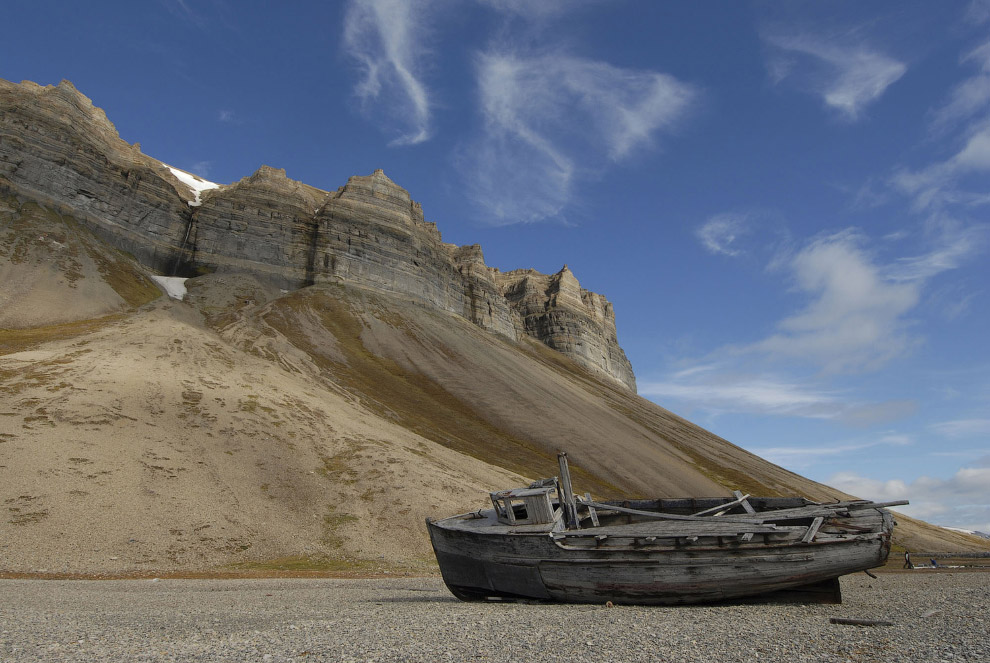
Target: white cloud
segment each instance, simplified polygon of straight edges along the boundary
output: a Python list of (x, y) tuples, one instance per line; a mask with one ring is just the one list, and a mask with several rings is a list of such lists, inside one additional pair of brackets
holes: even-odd
[(973, 24), (979, 25), (990, 20), (990, 0), (971, 0), (966, 13), (966, 18)]
[(477, 65), (480, 109), (485, 122), (481, 141), (464, 151), (470, 161), (470, 182), (474, 198), (486, 208), (496, 223), (530, 222), (558, 215), (571, 199), (576, 179), (594, 175), (612, 163), (623, 161), (637, 151), (652, 146), (658, 133), (672, 128), (698, 96), (692, 87), (662, 73), (617, 68), (602, 62), (556, 54), (528, 57), (502, 52), (480, 54)]
[(431, 0), (350, 0), (344, 19), (344, 46), (348, 54), (358, 62), (363, 71), (363, 78), (354, 91), (367, 109), (375, 104), (390, 124), (390, 129), (399, 134), (390, 145), (413, 145), (429, 139), (432, 108), (428, 89), (422, 81), (422, 64), (427, 51), (428, 35), (424, 19)]
[[(787, 467), (793, 470), (801, 470), (813, 467), (818, 464), (824, 459), (839, 456), (848, 456), (862, 451), (880, 446), (891, 446), (898, 447), (913, 444), (912, 440), (906, 436), (890, 434), (874, 440), (851, 442), (843, 444), (823, 445), (750, 448), (751, 452), (774, 463)], [(829, 484), (841, 490), (846, 490), (842, 486), (837, 485), (830, 480)]]
[(583, 5), (588, 5), (603, 2), (600, 0), (478, 0), (481, 4), (486, 5), (502, 13), (518, 15), (528, 20), (539, 20), (558, 16), (562, 14), (575, 11)]
[(700, 409), (715, 415), (730, 413), (834, 420), (855, 427), (867, 427), (904, 418), (917, 411), (917, 403), (913, 401), (857, 402), (837, 391), (811, 387), (796, 381), (769, 374), (755, 375), (726, 374), (719, 365), (702, 365), (674, 373), (661, 380), (639, 382), (638, 389), (640, 395), (656, 398), (669, 406), (673, 403), (683, 404), (692, 409)]
[(908, 506), (897, 507), (897, 511), (941, 525), (986, 532), (990, 532), (990, 491), (986, 490), (990, 483), (990, 467), (962, 467), (949, 480), (923, 476), (909, 483), (900, 479), (884, 480), (871, 479), (854, 472), (840, 472), (829, 478), (826, 483), (845, 492), (864, 498), (880, 501), (907, 499), (912, 503)]
[(913, 198), (913, 205), (916, 210), (939, 211), (951, 205), (977, 206), (990, 203), (987, 191), (968, 192), (960, 188), (960, 180), (966, 175), (990, 170), (990, 122), (973, 128), (956, 154), (945, 160), (935, 162), (925, 168), (915, 171), (903, 169), (897, 171), (890, 179), (891, 186), (902, 193)]
[(734, 247), (736, 240), (749, 231), (748, 222), (749, 218), (746, 214), (725, 213), (712, 216), (698, 229), (696, 233), (703, 246), (712, 253), (733, 256), (739, 255), (741, 250)]
[(771, 74), (777, 84), (790, 76), (798, 76), (830, 107), (836, 110), (847, 119), (853, 121), (858, 120), (866, 106), (878, 100), (889, 86), (898, 80), (906, 71), (906, 66), (901, 62), (872, 50), (861, 44), (830, 43), (818, 37), (806, 35), (787, 35), (765, 34), (764, 39), (770, 44), (788, 55), (808, 56), (818, 71), (807, 71), (792, 57), (782, 59), (778, 54), (770, 63)]
[(742, 350), (748, 352), (760, 352), (779, 358), (804, 360), (818, 363), (827, 372), (845, 372), (874, 368), (911, 347), (913, 341), (907, 333), (903, 316), (918, 304), (920, 287), (917, 283), (894, 282), (883, 277), (882, 271), (860, 247), (863, 238), (850, 231), (817, 239), (791, 259), (789, 266), (795, 281), (795, 288), (813, 298), (803, 311), (778, 322), (778, 332)]
[[(990, 169), (990, 123), (987, 119), (987, 111), (990, 104), (990, 40), (964, 55), (960, 63), (976, 64), (978, 71), (955, 86), (944, 104), (933, 112), (930, 132), (940, 143), (955, 143), (953, 155), (918, 169), (900, 168), (889, 180), (890, 187), (912, 198), (915, 210), (939, 211), (951, 205), (979, 206), (990, 203), (990, 194), (987, 190), (967, 191), (961, 188), (963, 180), (967, 175), (984, 173)], [(944, 139), (944, 134), (950, 130), (959, 130), (954, 140)]]
[[(777, 323), (775, 333), (749, 344), (724, 346), (711, 353), (705, 362), (651, 381), (639, 380), (641, 394), (713, 414), (738, 413), (831, 420), (851, 427), (868, 427), (909, 417), (919, 409), (916, 400), (866, 401), (820, 386), (837, 374), (875, 370), (888, 361), (920, 345), (923, 339), (914, 332), (915, 321), (910, 317), (919, 304), (925, 287), (934, 276), (960, 266), (983, 248), (989, 229), (981, 226), (963, 227), (946, 220), (941, 227), (931, 229), (936, 236), (928, 253), (883, 262), (866, 249), (866, 238), (852, 230), (816, 238), (801, 248), (775, 256), (767, 269), (785, 273), (793, 291), (803, 298), (804, 304)], [(734, 224), (712, 223), (707, 232), (698, 232), (711, 251), (734, 252)], [(939, 309), (946, 319), (962, 312), (970, 298), (957, 293), (938, 299), (944, 300)], [(819, 371), (813, 379), (775, 375), (769, 371), (792, 369), (801, 363)], [(754, 361), (761, 367), (754, 375)]]
[(209, 160), (205, 160), (194, 163), (190, 168), (189, 172), (204, 178), (208, 177), (213, 167), (213, 162)]
[(696, 379), (698, 375), (690, 371), (683, 371), (667, 381), (640, 383), (637, 389), (641, 395), (672, 399), (677, 401), (688, 402), (693, 406), (716, 412), (740, 412), (818, 418), (830, 418), (837, 415), (843, 406), (834, 394), (813, 390), (769, 376), (751, 377), (747, 376), (735, 377), (718, 376)]
[(924, 281), (944, 271), (958, 268), (968, 259), (982, 251), (990, 233), (990, 227), (981, 225), (958, 228), (953, 224), (948, 224), (935, 239), (933, 249), (925, 254), (897, 259), (884, 270), (885, 276), (894, 281)]
[(933, 432), (946, 437), (955, 438), (985, 437), (990, 438), (990, 419), (978, 418), (971, 419), (962, 419), (940, 422), (933, 424), (929, 427)]
[(932, 128), (934, 133), (939, 134), (947, 128), (972, 117), (983, 110), (990, 102), (990, 66), (986, 61), (990, 53), (990, 41), (974, 51), (965, 60), (980, 60), (981, 72), (961, 82), (954, 87), (947, 102), (933, 112)]
[(955, 155), (950, 162), (953, 171), (959, 172), (980, 171), (990, 169), (990, 126), (985, 126), (970, 136), (960, 152)]

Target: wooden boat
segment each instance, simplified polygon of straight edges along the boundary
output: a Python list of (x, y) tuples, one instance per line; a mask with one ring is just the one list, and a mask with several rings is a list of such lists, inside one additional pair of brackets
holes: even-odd
[(854, 501), (816, 503), (803, 498), (755, 498), (736, 491), (732, 497), (607, 501), (601, 502), (572, 494), (566, 454), (559, 454), (561, 476), (536, 482), (527, 488), (491, 492), (492, 508), (436, 520), (429, 518), (426, 522), (445, 584), (461, 600), (536, 600), (585, 603), (680, 604), (742, 599), (841, 602), (838, 577), (883, 565), (889, 555), (893, 517), (884, 507), (908, 503), (904, 501), (881, 503)]

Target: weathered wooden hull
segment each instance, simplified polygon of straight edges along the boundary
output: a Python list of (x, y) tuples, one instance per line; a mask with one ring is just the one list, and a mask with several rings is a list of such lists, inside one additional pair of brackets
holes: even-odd
[(650, 526), (642, 523), (625, 531), (622, 527), (602, 528), (608, 536), (593, 536), (598, 530), (588, 530), (588, 536), (556, 532), (486, 532), (486, 527), (465, 527), (465, 515), (427, 523), (444, 582), (455, 595), (465, 600), (504, 599), (528, 599), (577, 603), (681, 604), (729, 600), (807, 587), (836, 589), (838, 576), (883, 565), (888, 555), (892, 519), (887, 511), (871, 509), (848, 534), (823, 536), (809, 541), (801, 541), (801, 528), (787, 528), (795, 531), (759, 535), (744, 541), (739, 537), (705, 536), (692, 538), (660, 535), (650, 537)]

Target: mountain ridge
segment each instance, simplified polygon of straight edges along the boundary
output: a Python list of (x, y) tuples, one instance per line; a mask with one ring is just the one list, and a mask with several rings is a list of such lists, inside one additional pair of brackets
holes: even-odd
[(545, 277), (543, 293), (527, 287), (525, 310), (515, 310), (499, 282), (519, 285), (485, 264), (480, 245), (460, 246), (444, 243), (435, 223), (425, 221), (422, 207), (379, 169), (367, 176), (353, 176), (337, 191), (324, 191), (288, 178), (284, 170), (265, 166), (237, 182), (198, 192), (177, 178), (173, 170), (120, 139), (105, 113), (66, 80), (55, 87), (0, 81), (0, 121), (5, 137), (0, 146), (0, 185), (7, 180), (9, 189), (29, 190), (66, 208), (89, 225), (94, 232), (163, 274), (189, 276), (212, 271), (250, 271), (289, 290), (325, 282), (350, 282), (408, 295), (462, 316), (487, 330), (513, 338), (527, 333), (635, 391), (633, 368), (618, 343), (613, 306), (603, 297), (583, 289), (567, 268)]

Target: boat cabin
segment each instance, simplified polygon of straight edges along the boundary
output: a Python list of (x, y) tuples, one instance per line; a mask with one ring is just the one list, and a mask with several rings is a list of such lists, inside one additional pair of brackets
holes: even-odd
[(554, 523), (560, 515), (561, 509), (554, 504), (557, 497), (557, 487), (555, 482), (550, 485), (541, 485), (537, 487), (521, 488), (500, 491), (489, 493), (499, 522), (503, 524), (514, 525), (526, 525), (549, 524)]

